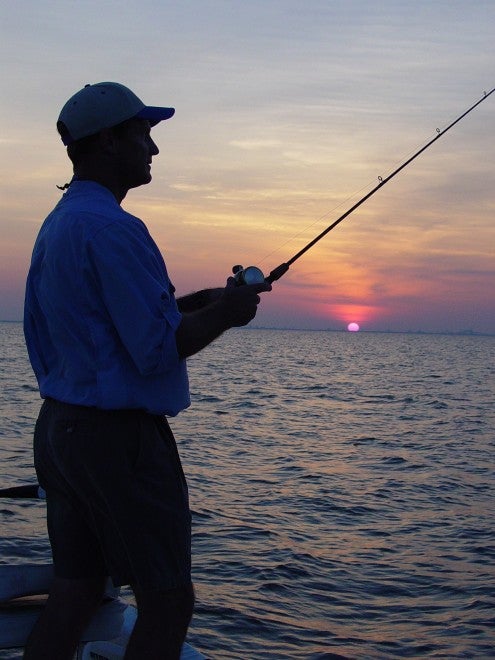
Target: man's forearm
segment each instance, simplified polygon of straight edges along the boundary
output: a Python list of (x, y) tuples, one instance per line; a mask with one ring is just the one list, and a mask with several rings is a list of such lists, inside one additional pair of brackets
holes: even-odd
[(219, 298), (224, 288), (212, 288), (203, 290), (186, 295), (179, 298), (176, 300), (180, 313), (186, 313), (193, 312), (203, 308), (210, 304)]
[(227, 286), (223, 289), (210, 289), (208, 294), (214, 301), (191, 312), (182, 311), (181, 306), (182, 320), (176, 331), (176, 343), (180, 358), (186, 358), (203, 349), (225, 331), (230, 328), (244, 326), (254, 318), (260, 301), (259, 293), (271, 290), (271, 285), (267, 283), (238, 286), (232, 277), (227, 280)]
[(186, 358), (196, 353), (204, 348), (218, 337), (226, 330), (231, 327), (222, 312), (220, 305), (217, 303), (212, 303), (190, 312), (183, 312), (182, 320), (176, 332), (176, 342), (178, 353), (181, 358)]

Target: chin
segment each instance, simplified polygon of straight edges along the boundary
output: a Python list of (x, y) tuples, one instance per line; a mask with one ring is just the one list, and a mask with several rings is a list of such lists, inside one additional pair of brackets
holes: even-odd
[(147, 174), (140, 178), (135, 180), (129, 185), (129, 189), (139, 187), (143, 185), (145, 185), (151, 182), (152, 180), (152, 176), (149, 172)]

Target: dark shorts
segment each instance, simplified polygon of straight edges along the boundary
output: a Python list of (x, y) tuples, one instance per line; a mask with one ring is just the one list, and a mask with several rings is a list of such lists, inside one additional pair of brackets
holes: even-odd
[(133, 410), (107, 411), (65, 404), (48, 399), (43, 404), (36, 426), (34, 438), (35, 466), (40, 484), (46, 491), (48, 528), (56, 576), (64, 578), (83, 578), (110, 575), (115, 586), (130, 584), (142, 590), (171, 589), (191, 584), (191, 520), (186, 482), (173, 435), (165, 418)]

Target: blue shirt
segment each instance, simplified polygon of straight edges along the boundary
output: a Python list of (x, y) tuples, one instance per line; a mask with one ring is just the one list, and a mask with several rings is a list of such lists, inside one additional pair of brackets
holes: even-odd
[(35, 244), (26, 288), (24, 330), (29, 356), (43, 398), (49, 397), (63, 402), (105, 409), (142, 409), (154, 414), (175, 415), (190, 404), (188, 380), (185, 360), (179, 358), (174, 335), (181, 318), (162, 256), (143, 222), (122, 209), (111, 192), (95, 182), (74, 180), (67, 191), (42, 226)]

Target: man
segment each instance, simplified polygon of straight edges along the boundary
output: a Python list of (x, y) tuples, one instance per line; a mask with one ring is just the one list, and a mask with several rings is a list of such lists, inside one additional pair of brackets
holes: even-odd
[(185, 359), (210, 343), (230, 327), (245, 325), (255, 316), (260, 292), (271, 290), (269, 284), (239, 286), (229, 277), (226, 288), (206, 290), (177, 300), (162, 257), (142, 221), (122, 210), (120, 204), (130, 189), (151, 182), (151, 161), (159, 152), (149, 133), (152, 126), (173, 116), (173, 108), (146, 106), (131, 90), (117, 83), (100, 83), (80, 89), (62, 108), (57, 127), (74, 166), (74, 176), (63, 197), (45, 221), (36, 240), (26, 288), (24, 328), (29, 355), (44, 400), (35, 429), (34, 452), (38, 480), (46, 492), (48, 527), (56, 576), (45, 608), (28, 641), (25, 659), (71, 659), (81, 634), (102, 597), (107, 575), (117, 585), (130, 584), (137, 600), (138, 618), (125, 655), (126, 660), (178, 658), (193, 611), (190, 557), (190, 516), (186, 484), (176, 446), (165, 416), (174, 416), (190, 404)]

